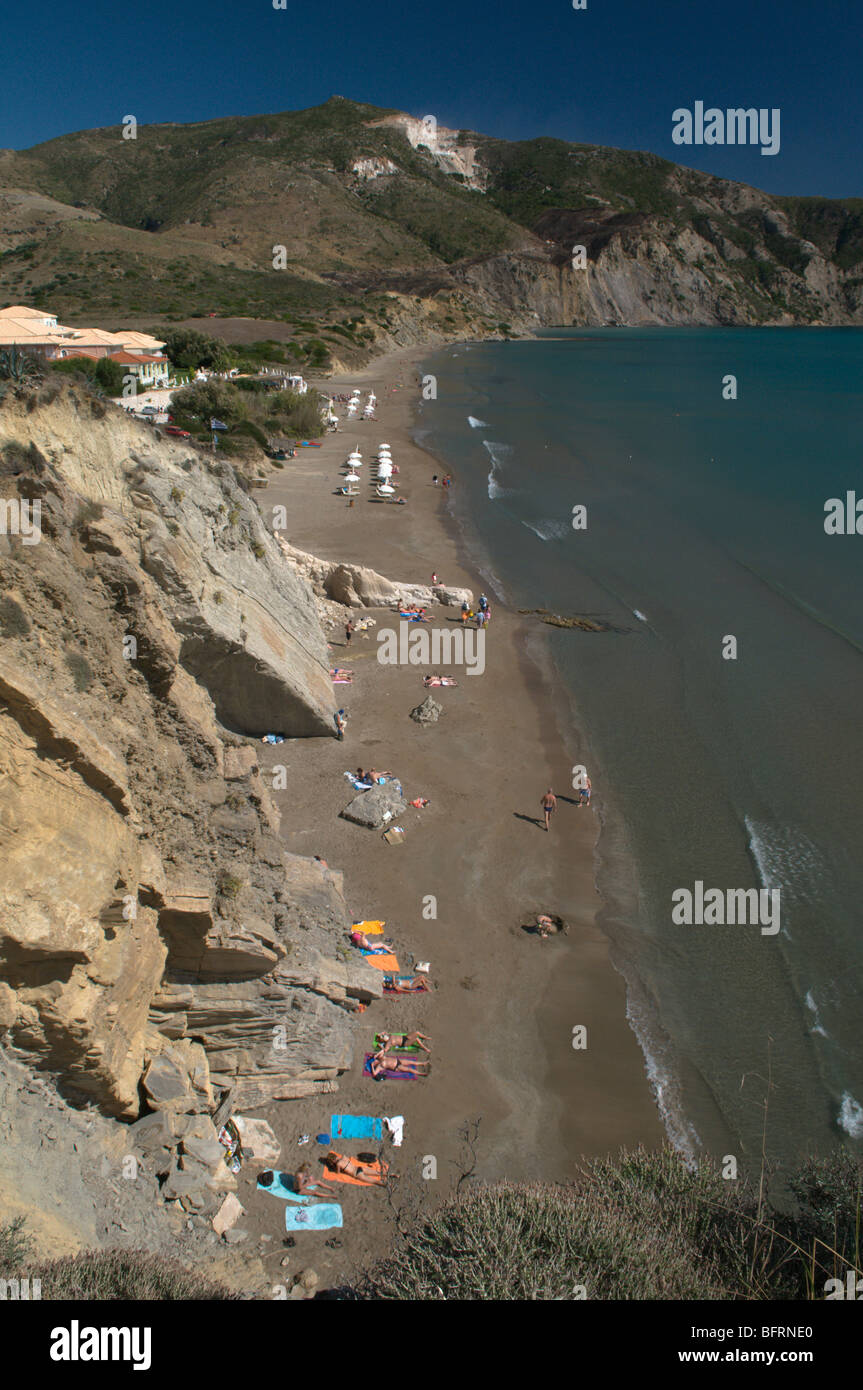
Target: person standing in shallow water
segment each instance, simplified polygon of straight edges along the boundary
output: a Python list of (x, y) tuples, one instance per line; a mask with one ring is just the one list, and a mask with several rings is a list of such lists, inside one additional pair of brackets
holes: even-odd
[(549, 824), (551, 815), (556, 808), (556, 798), (551, 787), (546, 792), (541, 799), (541, 805), (544, 813), (545, 821), (545, 829), (547, 833), (550, 827)]

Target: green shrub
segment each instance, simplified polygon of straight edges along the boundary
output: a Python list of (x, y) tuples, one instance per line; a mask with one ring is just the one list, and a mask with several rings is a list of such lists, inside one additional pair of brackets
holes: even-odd
[(582, 1285), (590, 1300), (695, 1299), (801, 1300), (824, 1297), (826, 1279), (860, 1271), (861, 1164), (845, 1153), (809, 1163), (786, 1179), (791, 1196), (774, 1201), (744, 1178), (726, 1181), (706, 1163), (692, 1170), (669, 1150), (651, 1154), (641, 1150), (587, 1163), (573, 1184), (560, 1185), (499, 1182), (470, 1188), (404, 1228), (392, 1254), (365, 1272), (344, 1296), (377, 1300), (573, 1300)]
[(72, 676), (75, 689), (78, 693), (85, 693), (95, 681), (95, 674), (86, 659), (79, 653), (66, 653), (63, 657)]
[(219, 891), (222, 896), (226, 898), (232, 899), (238, 896), (244, 885), (243, 880), (233, 875), (226, 874), (221, 877), (219, 884)]
[(31, 630), (31, 624), (25, 612), (15, 600), (8, 596), (1, 596), (0, 601), (0, 628), (6, 637), (27, 636)]
[[(240, 1295), (173, 1261), (141, 1251), (110, 1250), (106, 1251), (86, 1251), (54, 1260), (23, 1266), (20, 1257), (12, 1257), (6, 1266), (7, 1277), (23, 1277), (40, 1280), (42, 1301), (166, 1301), (238, 1300)], [(5, 1237), (0, 1231), (0, 1242), (10, 1250), (22, 1238), (15, 1233)]]

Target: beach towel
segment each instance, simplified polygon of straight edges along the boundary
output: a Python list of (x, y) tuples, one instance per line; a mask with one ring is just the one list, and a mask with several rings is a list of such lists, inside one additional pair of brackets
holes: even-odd
[(259, 1180), (256, 1185), (257, 1189), (279, 1198), (303, 1205), (312, 1205), (312, 1195), (301, 1196), (290, 1187), (290, 1175), (284, 1172), (274, 1171), (274, 1182), (269, 1186), (262, 1185)]
[(353, 682), (353, 675), (337, 674), (339, 675), (331, 675), (332, 684), (349, 684)]
[(412, 977), (403, 975), (393, 976), (388, 974), (384, 979), (384, 993), (403, 993), (428, 992), (428, 984), (423, 981), (412, 982)]
[(388, 844), (396, 846), (404, 844), (404, 828), (398, 826), (391, 828), (384, 832), (383, 837)]
[(383, 920), (370, 920), (368, 921), (354, 922), (352, 925), (352, 930), (362, 931), (367, 935), (371, 935), (382, 934), (384, 928), (387, 923)]
[(348, 780), (355, 790), (366, 790), (371, 789), (373, 783), (365, 781), (361, 781), (356, 778), (355, 774), (346, 771), (344, 774), (345, 778)]
[[(341, 1182), (365, 1187), (385, 1185), (386, 1179), (389, 1169), (389, 1164), (376, 1161), (372, 1163), (361, 1163), (365, 1175), (361, 1178), (355, 1177), (350, 1174), (334, 1171), (327, 1167), (324, 1176), (327, 1181)], [(360, 1162), (355, 1157), (353, 1162)], [(337, 1157), (345, 1157), (340, 1153)]]
[[(385, 1071), (382, 1075), (372, 1078), (378, 1081), (393, 1079), (412, 1081), (419, 1079), (413, 1072), (405, 1072), (395, 1069)], [(366, 1053), (363, 1068), (363, 1073), (367, 1075), (372, 1075), (371, 1070), (371, 1061), (374, 1054)]]
[(384, 1122), (388, 1128), (394, 1146), (401, 1146), (403, 1140), (404, 1132), (405, 1120), (404, 1116), (399, 1115), (385, 1118)]
[(377, 969), (390, 972), (399, 970), (399, 965), (396, 957), (390, 952), (377, 951), (373, 952), (365, 948), (361, 948), (361, 953), (367, 960), (368, 964)]
[(357, 1115), (341, 1115), (333, 1114), (331, 1118), (331, 1136), (332, 1140), (341, 1139), (360, 1139), (383, 1140), (383, 1119)]
[(342, 1208), (337, 1203), (320, 1203), (316, 1205), (302, 1206), (287, 1206), (285, 1210), (285, 1226), (288, 1231), (321, 1230), (343, 1227)]

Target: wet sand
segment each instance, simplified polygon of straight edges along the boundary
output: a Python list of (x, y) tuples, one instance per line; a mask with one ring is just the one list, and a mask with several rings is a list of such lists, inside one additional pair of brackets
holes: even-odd
[[(345, 1213), (343, 1230), (300, 1234), (292, 1250), (284, 1251), (283, 1203), (255, 1190), (251, 1164), (240, 1173), (238, 1196), (248, 1211), (241, 1224), (255, 1237), (273, 1236), (261, 1249), (275, 1283), (304, 1268), (315, 1268), (324, 1287), (342, 1283), (356, 1267), (385, 1252), (392, 1238), (392, 1207), (420, 1196), (434, 1201), (448, 1194), (460, 1169), (463, 1126), (478, 1119), (476, 1177), (566, 1181), (582, 1158), (641, 1143), (656, 1147), (664, 1138), (636, 1040), (626, 1022), (624, 981), (611, 965), (606, 939), (598, 927), (593, 855), (602, 787), (593, 786), (594, 808), (576, 807), (570, 768), (590, 760), (571, 721), (570, 704), (545, 656), (541, 627), (493, 602), (482, 676), (444, 667), (460, 685), (430, 692), (445, 710), (437, 724), (422, 728), (407, 716), (425, 696), (422, 667), (379, 665), (374, 633), (399, 624), (397, 613), (368, 610), (379, 626), (345, 646), (341, 627), (332, 634), (332, 664), (354, 669), (354, 683), (335, 687), (349, 718), (346, 740), (298, 740), (263, 750), (263, 767), (281, 763), (288, 768), (288, 791), (276, 793), (287, 849), (321, 857), (345, 874), (346, 897), (354, 919), (383, 918), (404, 970), (414, 960), (430, 962), (434, 989), (426, 995), (383, 999), (365, 1011), (359, 1039), (370, 1044), (375, 1031), (418, 1028), (432, 1038), (432, 1075), (416, 1082), (376, 1081), (361, 1075), (363, 1045), (335, 1094), (269, 1106), (263, 1111), (282, 1143), (282, 1169), (324, 1155), (314, 1138), (335, 1111), (406, 1116), (405, 1144), (397, 1150), (386, 1144), (402, 1196), (344, 1185), (336, 1193)], [(410, 440), (411, 409), (418, 397), (416, 349), (379, 359), (364, 371), (323, 385), (330, 392), (373, 386), (378, 396), (377, 421), (346, 422), (318, 448), (300, 450), (256, 497), (266, 516), (271, 505), (286, 505), (288, 542), (320, 556), (369, 566), (394, 579), (428, 584), (434, 570), (445, 583), (482, 590), (441, 490), (430, 481), (442, 468)], [(409, 798), (428, 796), (431, 805), (399, 818), (407, 833), (401, 847), (338, 817), (354, 794), (342, 773), (359, 765), (395, 772)], [(371, 502), (368, 481), (376, 445), (389, 441), (407, 507)], [(357, 442), (364, 456), (356, 505), (334, 495), (346, 456)], [(538, 911), (558, 912), (570, 924), (567, 936), (543, 940), (522, 930)], [(550, 784), (559, 797), (549, 834), (543, 829), (540, 797)], [(456, 608), (433, 610), (433, 626), (459, 621)], [(587, 1027), (587, 1049), (573, 1048), (573, 1028)], [(421, 1179), (422, 1160), (436, 1160), (437, 1179)], [(437, 898), (437, 918), (422, 915), (426, 895)], [(338, 1146), (352, 1153), (376, 1147), (368, 1140)]]

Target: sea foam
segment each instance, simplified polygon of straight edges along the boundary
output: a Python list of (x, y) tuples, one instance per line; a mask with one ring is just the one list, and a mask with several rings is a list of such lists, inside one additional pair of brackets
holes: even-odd
[(489, 423), (469, 415), (467, 418), (470, 426), (474, 429), (481, 428), (489, 428)]
[(863, 1107), (847, 1090), (843, 1095), (837, 1120), (840, 1128), (854, 1139), (863, 1138)]
[(565, 539), (570, 533), (570, 527), (566, 522), (550, 519), (537, 522), (522, 521), (523, 525), (529, 529), (543, 541)]
[(488, 495), (491, 500), (496, 500), (502, 497), (513, 495), (514, 489), (504, 487), (499, 480), (499, 475), (505, 461), (511, 457), (514, 451), (512, 446), (505, 443), (483, 440), (483, 445), (491, 458), (492, 466), (488, 476)]

